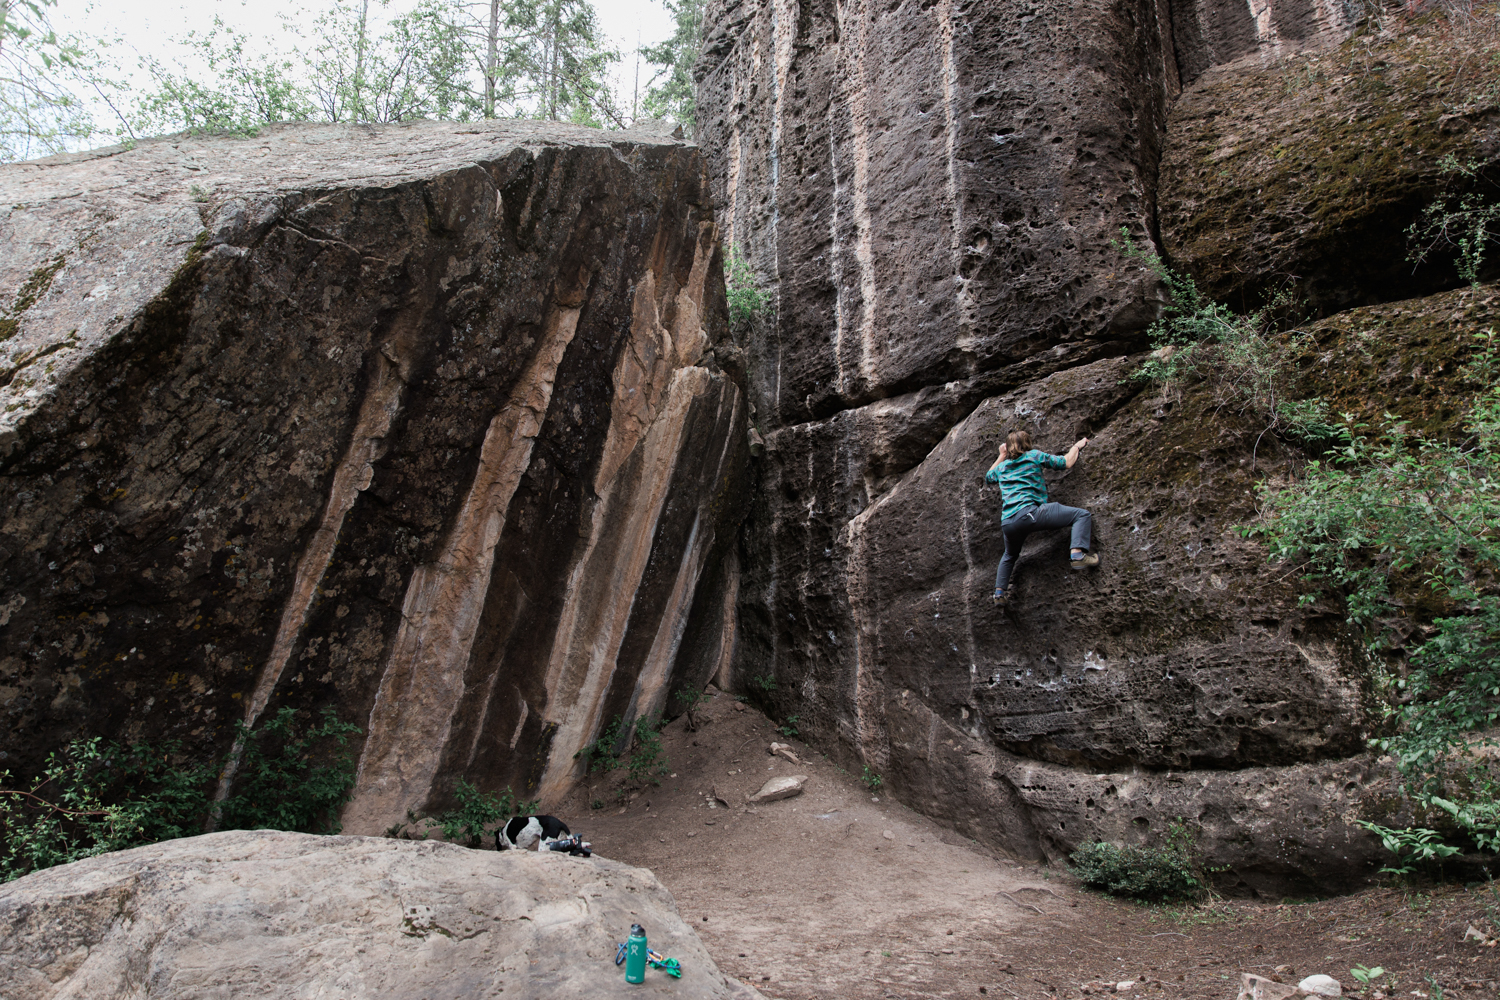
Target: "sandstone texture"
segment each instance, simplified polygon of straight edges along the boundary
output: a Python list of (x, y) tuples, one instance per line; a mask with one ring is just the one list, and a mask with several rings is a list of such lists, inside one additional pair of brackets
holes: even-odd
[[(1417, 87), (1407, 69), (1452, 41), (1418, 24), (1404, 42), (1373, 31), (1340, 49), (1360, 15), (1353, 7), (1171, 3), (989, 5), (723, 1), (710, 6), (700, 81), (700, 125), (725, 235), (752, 263), (771, 301), (734, 335), (745, 351), (753, 423), (764, 444), (738, 562), (738, 636), (731, 681), (880, 775), (901, 799), (978, 840), (1030, 857), (1060, 858), (1088, 839), (1159, 845), (1179, 818), (1241, 890), (1273, 894), (1348, 886), (1373, 873), (1380, 848), (1354, 821), (1400, 813), (1388, 765), (1363, 753), (1379, 713), (1370, 702), (1369, 669), (1336, 604), (1299, 605), (1297, 577), (1236, 529), (1257, 519), (1256, 483), (1293, 473), (1308, 455), (1213, 384), (1158, 389), (1131, 377), (1150, 348), (1143, 333), (1166, 299), (1150, 273), (1115, 243), (1122, 227), (1238, 307), (1257, 306), (1284, 272), (1307, 278), (1299, 315), (1327, 316), (1296, 333), (1300, 390), (1351, 411), (1439, 408), (1435, 396), (1463, 389), (1456, 368), (1491, 314), (1492, 287), (1459, 293), (1451, 266), (1411, 275), (1400, 239), (1370, 245), (1371, 232), (1404, 233), (1436, 188), (1441, 155), (1489, 155), (1489, 111), (1440, 109), (1455, 94), (1452, 72)], [(1004, 432), (1017, 426), (1056, 453), (1084, 435), (1093, 439), (1078, 467), (1052, 478), (1052, 499), (1093, 510), (1099, 569), (1070, 573), (1062, 534), (1033, 536), (1017, 568), (1018, 601), (1002, 610), (989, 601), (1001, 545), (999, 493), (982, 483)], [(1383, 315), (1403, 341), (1374, 347), (1362, 330)], [(1378, 107), (1402, 123), (1398, 135), (1366, 121)], [(1362, 303), (1379, 312), (1328, 314)]]
[(721, 566), (740, 514), (747, 408), (737, 369), (717, 356), (727, 329), (718, 238), (697, 147), (658, 136), (494, 122), (272, 127), (253, 139), (179, 137), (0, 168), (0, 287), (12, 290), (0, 357), (0, 767), (31, 773), (47, 751), (75, 735), (182, 739), (193, 753), (223, 753), (237, 719), (253, 722), (279, 707), (332, 708), (365, 731), (346, 831), (376, 834), (413, 811), (444, 806), (456, 779), (551, 796), (572, 781), (575, 753), (613, 716), (658, 713), (678, 685), (702, 685), (720, 666)]
[(1426, 293), (1458, 283), (1451, 255), (1438, 255), (1416, 268), (1408, 259), (1408, 227), (1439, 193), (1496, 193), (1484, 179), (1444, 178), (1444, 159), (1492, 175), (1500, 166), (1500, 64), (1491, 59), (1491, 39), (1468, 37), (1459, 26), (1442, 24), (1430, 31), (1350, 40), (1333, 49), (1302, 54), (1267, 67), (1238, 64), (1211, 69), (1172, 106), (1158, 194), (1163, 249), (1213, 296), (1243, 309), (1257, 308), (1282, 288), (1320, 313)]
[(533, 852), (481, 852), (439, 843), (257, 831), (212, 834), (110, 854), (40, 872), (0, 887), (0, 995), (31, 1000), (280, 997), (346, 996), (451, 1000), (479, 998), (599, 998), (623, 990), (623, 971), (613, 961), (633, 922), (645, 926), (651, 947), (681, 961), (680, 981), (652, 969), (636, 991), (642, 995), (753, 1000), (759, 992), (722, 975), (666, 890), (649, 871), (606, 860)]

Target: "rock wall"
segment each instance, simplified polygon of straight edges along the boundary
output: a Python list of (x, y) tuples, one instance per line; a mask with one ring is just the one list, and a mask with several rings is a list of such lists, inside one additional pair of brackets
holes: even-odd
[[(1378, 797), (1392, 803), (1386, 767), (1361, 755), (1371, 722), (1365, 666), (1336, 606), (1299, 607), (1293, 579), (1234, 529), (1256, 517), (1255, 482), (1293, 469), (1303, 455), (1207, 386), (1165, 394), (1131, 379), (1164, 296), (1149, 273), (1114, 241), (1124, 226), (1144, 248), (1165, 247), (1216, 293), (1250, 301), (1268, 274), (1310, 275), (1315, 313), (1453, 286), (1452, 272), (1400, 284), (1335, 258), (1377, 225), (1401, 233), (1419, 210), (1408, 175), (1375, 164), (1420, 160), (1418, 151), (1339, 158), (1365, 198), (1328, 207), (1326, 226), (1268, 218), (1270, 202), (1291, 217), (1322, 196), (1312, 129), (1279, 133), (1286, 115), (1320, 121), (1361, 58), (1380, 64), (1368, 41), (1342, 43), (1361, 12), (1331, 5), (1115, 2), (1008, 5), (726, 0), (710, 5), (699, 93), (700, 124), (727, 240), (743, 249), (772, 301), (742, 332), (755, 425), (766, 444), (743, 537), (734, 681), (886, 778), (905, 801), (992, 845), (1033, 857), (1059, 858), (1085, 839), (1159, 843), (1178, 816), (1191, 823), (1212, 863), (1231, 865), (1243, 889), (1272, 893), (1340, 888), (1371, 872), (1379, 847), (1354, 824)], [(1053, 479), (1052, 498), (1094, 510), (1100, 569), (1072, 574), (1060, 533), (1031, 540), (1018, 568), (1019, 602), (1003, 611), (989, 601), (1001, 547), (998, 494), (981, 483), (1005, 431), (1023, 425), (1050, 451), (1092, 437), (1080, 466)], [(1412, 89), (1397, 113), (1424, 123), (1451, 95)], [(1348, 143), (1383, 150), (1385, 132), (1348, 130)], [(1282, 107), (1286, 79), (1308, 80), (1292, 111)], [(1424, 356), (1399, 352), (1397, 384)], [(1290, 197), (1269, 190), (1277, 170), (1291, 175)], [(1452, 148), (1485, 150), (1479, 128)], [(1455, 337), (1479, 329), (1473, 316), (1453, 323)], [(1307, 153), (1291, 167), (1276, 142)]]
[(376, 834), (414, 810), (444, 805), (456, 779), (553, 796), (571, 781), (575, 754), (611, 716), (657, 713), (680, 684), (700, 684), (721, 665), (700, 655), (723, 622), (723, 608), (695, 602), (702, 581), (717, 580), (740, 513), (747, 410), (739, 376), (717, 359), (726, 328), (719, 243), (697, 148), (671, 139), (518, 123), (424, 123), (380, 128), (284, 126), (248, 139), (178, 138), (0, 168), (0, 288), (11, 289), (0, 351), (0, 711), (6, 713), (0, 767), (31, 772), (46, 752), (74, 735), (182, 738), (195, 752), (224, 752), (237, 719), (252, 722), (281, 707), (332, 708), (366, 730), (346, 830)]

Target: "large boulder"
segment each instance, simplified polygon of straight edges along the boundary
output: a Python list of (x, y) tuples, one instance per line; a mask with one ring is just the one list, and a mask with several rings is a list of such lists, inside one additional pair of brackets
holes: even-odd
[(679, 650), (684, 633), (708, 650), (723, 610), (695, 598), (733, 541), (747, 444), (739, 376), (716, 356), (727, 326), (717, 232), (696, 147), (669, 138), (519, 122), (270, 127), (253, 138), (178, 137), (0, 168), (0, 288), (8, 289), (0, 366), (0, 767), (33, 772), (46, 752), (76, 734), (177, 739), (201, 755), (224, 753), (239, 719), (253, 723), (278, 707), (336, 710), (365, 730), (346, 830), (370, 834), (446, 801), (456, 780), (551, 795), (568, 787), (578, 752), (612, 716), (657, 713), (679, 684), (701, 684), (719, 664)]
[(721, 974), (667, 892), (649, 871), (598, 858), (582, 859), (553, 853), (476, 851), (438, 842), (236, 831), (162, 843), (52, 868), (0, 886), (0, 996), (32, 999), (138, 1000), (228, 1000), (239, 997), (292, 998), (340, 995), (383, 998), (593, 1000), (625, 989), (614, 955), (634, 922), (644, 925), (651, 947), (681, 962), (682, 980), (648, 969), (643, 995), (754, 1000), (758, 992)]

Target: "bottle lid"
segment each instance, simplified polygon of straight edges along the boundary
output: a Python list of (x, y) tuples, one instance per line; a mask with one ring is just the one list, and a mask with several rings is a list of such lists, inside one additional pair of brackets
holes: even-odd
[(640, 937), (645, 937), (645, 929), (639, 924), (637, 923), (632, 925), (631, 930), (631, 936)]

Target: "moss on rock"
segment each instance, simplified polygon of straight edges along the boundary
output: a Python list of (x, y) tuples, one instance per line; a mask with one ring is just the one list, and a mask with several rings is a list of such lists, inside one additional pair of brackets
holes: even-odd
[(1296, 349), (1296, 395), (1323, 399), (1334, 413), (1346, 413), (1375, 428), (1388, 422), (1387, 414), (1407, 423), (1413, 431), (1424, 436), (1450, 437), (1461, 434), (1475, 394), (1482, 387), (1465, 369), (1481, 348), (1477, 335), (1493, 330), (1500, 333), (1500, 285), (1494, 284), (1344, 311), (1288, 336)]
[(1445, 20), (1431, 16), (1398, 32), (1353, 38), (1337, 48), (1291, 58), (1270, 67), (1230, 64), (1208, 72), (1183, 94), (1170, 116), (1158, 193), (1161, 238), (1169, 258), (1192, 273), (1209, 295), (1245, 310), (1260, 306), (1278, 286), (1291, 283), (1317, 314), (1450, 288), (1459, 282), (1450, 261), (1437, 261), (1414, 270), (1407, 260), (1407, 229), (1444, 187), (1439, 162), (1447, 155), (1480, 162), (1492, 173), (1500, 163), (1500, 63), (1492, 50), (1494, 40), (1475, 32), (1459, 33)]

